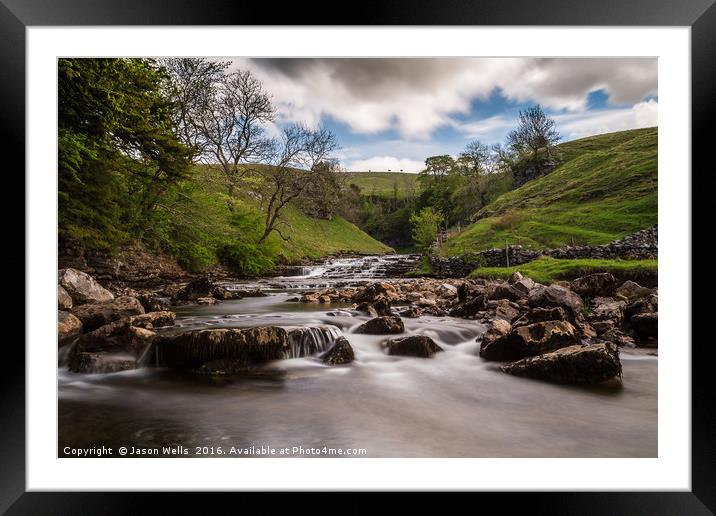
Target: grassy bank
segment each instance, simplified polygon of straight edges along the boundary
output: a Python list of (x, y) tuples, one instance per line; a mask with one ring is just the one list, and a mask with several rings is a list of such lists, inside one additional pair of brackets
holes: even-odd
[(417, 179), (418, 175), (413, 173), (389, 172), (346, 172), (348, 184), (354, 184), (360, 188), (363, 195), (371, 195), (391, 198), (395, 195), (399, 198), (416, 194), (418, 190)]
[(468, 276), (472, 278), (507, 279), (516, 271), (541, 283), (549, 284), (555, 281), (570, 279), (598, 272), (609, 272), (622, 280), (631, 279), (637, 281), (643, 277), (653, 277), (658, 273), (657, 260), (630, 260), (608, 259), (556, 259), (549, 257), (543, 257), (521, 265), (510, 267), (485, 267), (476, 269)]
[(445, 256), (459, 255), (495, 247), (504, 247), (506, 242), (530, 248), (552, 248), (568, 245), (596, 245), (608, 243), (635, 231), (651, 226), (657, 222), (657, 127), (600, 135), (560, 144), (564, 160), (552, 173), (528, 183), (501, 196), (478, 212), (476, 222), (445, 242), (440, 252)]

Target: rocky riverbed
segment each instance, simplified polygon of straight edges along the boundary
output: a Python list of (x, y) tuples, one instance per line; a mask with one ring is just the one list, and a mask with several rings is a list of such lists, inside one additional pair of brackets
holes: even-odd
[[(279, 410), (306, 410), (294, 389), (327, 387), (329, 391), (313, 396), (316, 403), (358, 402), (339, 385), (341, 377), (350, 378), (348, 385), (371, 392), (382, 382), (388, 391), (402, 384), (405, 404), (418, 411), (415, 396), (423, 396), (436, 417), (447, 396), (458, 410), (485, 414), (479, 398), (496, 387), (515, 396), (506, 401), (504, 419), (495, 405), (488, 411), (490, 420), (479, 423), (499, 427), (514, 419), (512, 403), (522, 405), (539, 392), (543, 403), (557, 402), (573, 408), (575, 423), (562, 429), (570, 435), (564, 450), (544, 445), (543, 455), (604, 456), (650, 456), (655, 454), (656, 374), (658, 291), (629, 281), (620, 284), (611, 274), (594, 274), (568, 282), (543, 286), (517, 273), (507, 281), (472, 280), (327, 278), (312, 274), (257, 283), (214, 282), (204, 278), (151, 290), (106, 289), (93, 278), (75, 269), (62, 269), (58, 276), (58, 330), (60, 350), (61, 441), (86, 440), (86, 420), (77, 411), (82, 406), (104, 411), (114, 405), (121, 412), (110, 417), (115, 421), (129, 402), (116, 393), (129, 390), (152, 399), (171, 382), (173, 392), (189, 398), (204, 398), (206, 382), (223, 378), (240, 391), (250, 385), (281, 385), (281, 392), (259, 395), (268, 411)], [(467, 445), (464, 453), (443, 444), (388, 447), (380, 438), (374, 456), (434, 456), (435, 452), (453, 456), (533, 456), (530, 451)], [(584, 435), (601, 436), (603, 431), (581, 427), (597, 413), (606, 418), (623, 417), (628, 442), (578, 451), (574, 440), (582, 442)], [(258, 427), (272, 418), (259, 407), (255, 395), (236, 393), (237, 410), (245, 402)], [(525, 408), (525, 424), (539, 434), (556, 430), (544, 415)], [(313, 439), (333, 439), (333, 432), (312, 428), (306, 433)], [(463, 428), (473, 416), (448, 417), (454, 428)], [(153, 442), (175, 434), (154, 427)], [(420, 423), (439, 427), (438, 436), (447, 431), (437, 418)], [(257, 431), (244, 420), (239, 426), (252, 435)], [(390, 420), (388, 406), (380, 406), (381, 417)], [(554, 406), (551, 418), (568, 417)], [(632, 431), (642, 432), (642, 443), (634, 442)], [(350, 440), (341, 424), (340, 442)], [(187, 432), (195, 439), (206, 432), (195, 430)], [(234, 424), (217, 415), (220, 426)], [(94, 388), (103, 385), (119, 396)], [(296, 437), (279, 431), (284, 441)], [(188, 385), (202, 385), (192, 394)], [(585, 435), (571, 434), (578, 426)], [(394, 393), (396, 407), (402, 398)], [(614, 413), (604, 412), (612, 404)]]

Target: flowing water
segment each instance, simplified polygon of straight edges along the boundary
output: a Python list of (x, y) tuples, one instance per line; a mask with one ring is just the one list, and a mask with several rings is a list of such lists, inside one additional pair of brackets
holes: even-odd
[(81, 375), (59, 368), (59, 455), (64, 456), (64, 448), (113, 447), (113, 455), (119, 446), (163, 452), (163, 446), (184, 446), (192, 457), (198, 449), (203, 456), (249, 456), (265, 456), (268, 449), (290, 448), (292, 456), (313, 456), (316, 449), (336, 456), (337, 450), (366, 457), (655, 457), (657, 453), (657, 357), (622, 351), (623, 386), (621, 390), (560, 386), (506, 375), (478, 357), (478, 338), (486, 328), (474, 321), (445, 317), (405, 318), (406, 333), (429, 335), (446, 351), (430, 359), (386, 356), (379, 345), (386, 337), (354, 334), (355, 327), (369, 318), (347, 307), (287, 302), (299, 292), (317, 285), (355, 284), (390, 273), (382, 257), (335, 261), (295, 272), (299, 275), (264, 280), (260, 285), (269, 296), (221, 302), (217, 305), (176, 307), (176, 327), (168, 330), (272, 325), (310, 328), (294, 344), (298, 353), (307, 346), (325, 350), (336, 336), (345, 335), (354, 348), (356, 360), (348, 366), (326, 367), (314, 356), (275, 361), (243, 377), (195, 377), (179, 372), (150, 367), (106, 375)]

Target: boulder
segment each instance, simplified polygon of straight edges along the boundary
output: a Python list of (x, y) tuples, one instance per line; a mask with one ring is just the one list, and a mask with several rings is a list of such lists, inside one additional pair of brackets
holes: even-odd
[(69, 360), (68, 364), (69, 370), (78, 373), (110, 373), (134, 369), (138, 366), (136, 360), (125, 355), (97, 352), (80, 352), (72, 355)]
[(636, 340), (644, 340), (650, 338), (654, 338), (658, 337), (658, 313), (653, 312), (651, 313), (643, 313), (635, 315), (629, 319), (629, 326), (633, 329)]
[(62, 286), (58, 285), (58, 310), (66, 311), (71, 309), (73, 304), (71, 296), (67, 292)]
[(655, 294), (650, 294), (642, 298), (638, 299), (624, 308), (624, 314), (627, 319), (637, 314), (658, 312), (658, 296)]
[(318, 294), (309, 292), (310, 293), (303, 293), (299, 301), (305, 303), (318, 303)]
[(90, 303), (77, 306), (73, 308), (72, 313), (83, 322), (84, 331), (92, 331), (106, 324), (126, 317), (143, 314), (144, 308), (137, 298), (129, 297), (119, 297), (109, 302), (101, 303)]
[(211, 305), (216, 304), (217, 300), (216, 298), (212, 297), (200, 297), (195, 299), (195, 302), (200, 305)]
[(527, 297), (527, 293), (520, 290), (506, 282), (497, 285), (494, 290), (490, 298), (495, 300), (506, 299), (510, 301), (517, 301), (523, 298)]
[(506, 321), (510, 323), (519, 317), (520, 313), (519, 309), (517, 308), (511, 303), (505, 299), (501, 299), (503, 300), (499, 300), (495, 309), (495, 316), (500, 319), (504, 319)]
[(631, 337), (625, 334), (619, 329), (606, 329), (608, 330), (599, 335), (599, 339), (613, 343), (620, 347), (627, 347), (632, 348), (636, 346), (635, 340)]
[(567, 320), (569, 316), (563, 307), (552, 307), (550, 308), (534, 308), (520, 317), (520, 318), (513, 322), (513, 328), (524, 326), (538, 322), (557, 320)]
[(641, 286), (635, 282), (627, 279), (616, 291), (616, 295), (624, 299), (629, 303), (631, 303), (637, 300), (652, 294), (652, 289)]
[(481, 285), (479, 285), (470, 280), (466, 280), (458, 286), (457, 292), (458, 294), (458, 299), (460, 303), (464, 303), (475, 298), (475, 297), (480, 296), (484, 293), (485, 288)]
[(356, 292), (353, 297), (354, 302), (374, 302), (382, 295), (391, 300), (399, 297), (397, 290), (392, 284), (385, 282), (377, 282), (371, 284)]
[(58, 270), (58, 282), (72, 298), (73, 304), (77, 305), (85, 303), (102, 303), (111, 301), (115, 298), (111, 292), (103, 287), (93, 278), (87, 274), (78, 270), (70, 268)]
[(546, 321), (524, 326), (514, 329), (508, 334), (489, 343), (482, 343), (480, 350), (480, 356), (488, 360), (508, 361), (520, 359), (529, 356), (534, 356), (572, 345), (580, 343), (574, 326), (566, 321)]
[(525, 277), (511, 283), (512, 287), (517, 290), (522, 292), (527, 295), (534, 288), (536, 284), (532, 279)]
[(120, 352), (133, 353), (141, 351), (142, 346), (137, 344), (130, 335), (130, 322), (129, 318), (123, 318), (100, 327), (82, 335), (77, 341), (75, 348), (75, 352)]
[(199, 299), (208, 298), (221, 299), (219, 300), (233, 299), (239, 296), (214, 283), (205, 277), (194, 280), (182, 288), (173, 295), (173, 299), (177, 301), (195, 301), (199, 302)]
[(156, 311), (134, 316), (130, 318), (130, 324), (133, 326), (149, 329), (174, 325), (176, 314), (170, 311)]
[(567, 309), (573, 316), (583, 311), (583, 303), (581, 297), (564, 286), (554, 284), (547, 287), (537, 287), (530, 291), (528, 299), (529, 306), (534, 307), (544, 307), (557, 306)]
[(386, 334), (399, 334), (404, 332), (404, 325), (400, 317), (394, 316), (381, 316), (372, 319), (360, 325), (355, 331), (354, 333), (379, 335)]
[(372, 304), (372, 307), (378, 316), (392, 316), (391, 304), (387, 297), (383, 296), (380, 296), (377, 301)]
[(517, 271), (512, 274), (508, 280), (507, 280), (510, 285), (514, 285), (516, 283), (522, 280), (524, 277), (519, 271)]
[(601, 383), (616, 378), (621, 379), (622, 370), (617, 346), (610, 343), (599, 343), (588, 345), (574, 345), (534, 357), (524, 359), (500, 367), (501, 371), (512, 375), (531, 378), (563, 384), (573, 384), (580, 385)]
[(170, 304), (167, 300), (155, 295), (147, 294), (142, 294), (136, 297), (140, 302), (144, 308), (145, 312), (156, 312), (169, 310)]
[(345, 337), (339, 337), (328, 351), (321, 356), (321, 360), (328, 365), (338, 365), (352, 362), (355, 358), (353, 349), (348, 341)]
[(421, 316), (421, 309), (416, 306), (410, 306), (398, 312), (398, 316), (406, 318), (417, 318)]
[(473, 316), (487, 308), (487, 301), (485, 295), (479, 294), (469, 300), (457, 305), (450, 310), (449, 314), (454, 317), (468, 317)]
[(390, 339), (383, 343), (388, 355), (394, 355), (409, 356), (423, 358), (430, 358), (437, 352), (444, 351), (441, 347), (433, 341), (430, 337), (422, 335), (414, 335), (405, 337)]
[[(214, 361), (223, 361), (223, 372), (233, 372), (245, 369), (252, 365), (272, 360), (287, 358), (290, 354), (289, 332), (282, 327), (268, 326), (237, 329), (208, 329), (188, 332), (177, 335), (158, 335), (154, 340), (156, 359), (160, 365), (183, 369), (193, 369)], [(215, 368), (207, 367), (205, 372), (210, 372)]]
[(458, 297), (458, 291), (457, 287), (447, 283), (442, 283), (444, 284), (439, 285), (436, 291), (437, 295), (442, 298), (451, 299)]
[(620, 300), (616, 300), (610, 297), (597, 297), (592, 300), (592, 307), (589, 312), (588, 317), (591, 322), (612, 320), (618, 326), (622, 322), (626, 305), (624, 301)]
[(478, 338), (484, 347), (496, 340), (509, 334), (513, 328), (510, 323), (502, 319), (494, 319), (491, 323), (487, 331), (483, 334), (481, 338)]
[(58, 331), (58, 344), (61, 346), (69, 342), (80, 335), (83, 330), (82, 322), (76, 317), (69, 312), (58, 310), (58, 321), (57, 325)]
[(377, 317), (378, 315), (377, 311), (373, 307), (371, 303), (367, 302), (363, 302), (358, 304), (355, 308), (355, 310), (366, 314), (372, 317)]
[(570, 286), (571, 290), (583, 297), (612, 296), (617, 286), (617, 279), (610, 273), (596, 273), (577, 278), (571, 282)]

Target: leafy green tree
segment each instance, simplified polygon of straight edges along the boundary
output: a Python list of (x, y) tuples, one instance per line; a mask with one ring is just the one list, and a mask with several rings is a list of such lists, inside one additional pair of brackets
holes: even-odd
[(422, 250), (428, 249), (436, 240), (440, 226), (444, 220), (444, 216), (432, 208), (428, 207), (422, 209), (419, 213), (413, 214), (410, 218), (410, 222), (412, 226), (412, 234), (413, 240), (418, 248)]
[(141, 236), (148, 216), (169, 188), (190, 172), (191, 150), (180, 142), (172, 116), (173, 106), (163, 87), (166, 77), (154, 61), (145, 59), (101, 59), (60, 59), (58, 63), (58, 151), (59, 229), (61, 238), (73, 237), (88, 247), (110, 248), (131, 236)]

